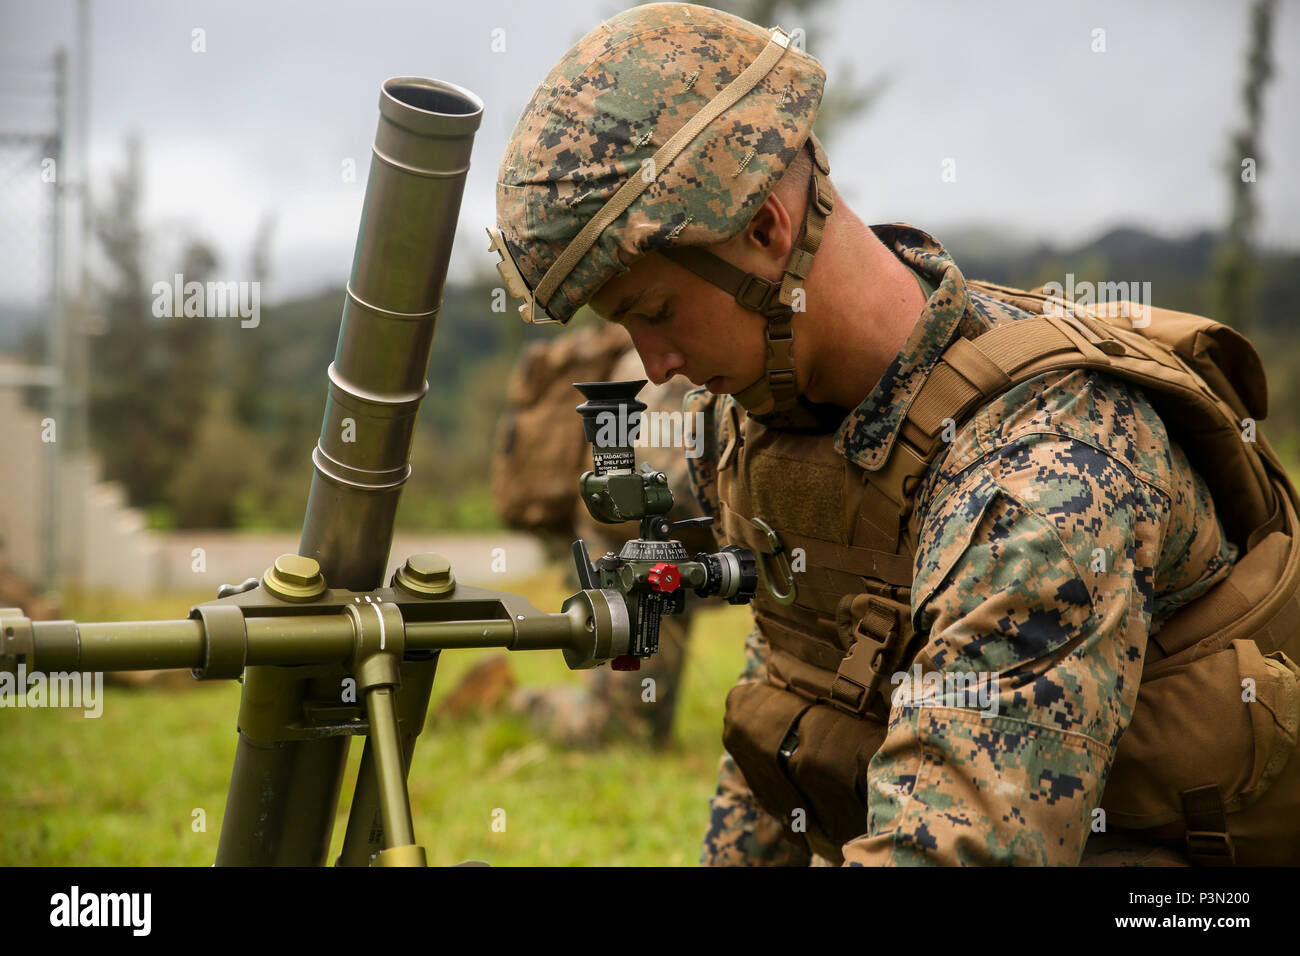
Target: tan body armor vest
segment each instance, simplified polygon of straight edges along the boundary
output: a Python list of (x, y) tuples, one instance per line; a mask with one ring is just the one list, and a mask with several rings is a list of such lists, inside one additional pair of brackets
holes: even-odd
[[(915, 396), (884, 466), (867, 472), (834, 450), (832, 436), (767, 429), (729, 404), (731, 418), (721, 423), (718, 486), (722, 537), (756, 550), (770, 584), (753, 600), (756, 620), (770, 647), (766, 681), (740, 684), (728, 695), (724, 742), (762, 805), (813, 851), (838, 863), (843, 844), (867, 832), (866, 769), (885, 736), (891, 675), (908, 667), (922, 640), (913, 636), (910, 592), (919, 522), (913, 499), (922, 477), (940, 455), (944, 419), (961, 424), (989, 399), (1043, 372), (1080, 367), (1099, 370), (1139, 385), (1213, 493), (1225, 532), (1242, 554), (1228, 577), (1173, 615), (1149, 642), (1133, 721), (1121, 739), (1102, 801), (1108, 828), (1183, 847), (1195, 863), (1300, 864), (1300, 759), (1293, 758), (1300, 724), (1300, 551), (1296, 543), (1298, 499), (1286, 473), (1261, 435), (1243, 441), (1242, 420), (1266, 415), (1263, 371), (1253, 347), (1236, 332), (1202, 317), (1150, 308), (1151, 324), (1136, 331), (1121, 304), (1089, 311), (1038, 294), (968, 281), (971, 286), (1035, 315), (953, 342)], [(798, 548), (807, 564), (786, 575), (785, 564)]]

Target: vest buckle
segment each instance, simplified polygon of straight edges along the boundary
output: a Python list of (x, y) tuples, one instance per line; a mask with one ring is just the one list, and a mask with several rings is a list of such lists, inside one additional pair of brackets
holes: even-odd
[(1189, 831), (1186, 834), (1186, 851), (1189, 858), (1196, 866), (1235, 866), (1235, 849), (1230, 835), (1223, 832)]
[(869, 599), (867, 612), (855, 628), (856, 640), (840, 664), (830, 688), (830, 695), (825, 702), (850, 716), (861, 717), (871, 708), (887, 677), (898, 668), (902, 629), (898, 625), (897, 610), (887, 601), (876, 596)]
[(1234, 844), (1228, 831), (1226, 812), (1219, 787), (1214, 783), (1183, 791), (1180, 795), (1187, 825), (1186, 840), (1187, 855), (1194, 865), (1207, 866), (1233, 866), (1236, 861)]

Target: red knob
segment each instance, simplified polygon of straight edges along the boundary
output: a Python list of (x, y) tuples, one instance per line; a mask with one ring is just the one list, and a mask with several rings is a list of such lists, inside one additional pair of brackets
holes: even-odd
[(671, 593), (679, 588), (681, 584), (681, 572), (673, 563), (662, 562), (653, 566), (648, 573), (648, 580), (654, 590), (667, 593)]
[(621, 655), (612, 659), (610, 663), (611, 669), (615, 671), (636, 671), (640, 669), (640, 660), (636, 657), (632, 655)]

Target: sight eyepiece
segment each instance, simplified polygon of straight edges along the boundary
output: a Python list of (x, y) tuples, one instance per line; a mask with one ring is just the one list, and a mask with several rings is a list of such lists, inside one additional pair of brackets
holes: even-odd
[(585, 438), (593, 447), (593, 462), (596, 475), (631, 473), (635, 468), (635, 455), (634, 446), (639, 436), (643, 412), (648, 406), (636, 398), (637, 393), (647, 384), (645, 379), (632, 381), (573, 383), (587, 401), (575, 408), (582, 417)]

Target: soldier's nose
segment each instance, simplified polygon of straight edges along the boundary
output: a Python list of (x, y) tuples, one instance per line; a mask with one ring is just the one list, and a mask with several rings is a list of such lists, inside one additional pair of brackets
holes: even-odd
[(663, 385), (684, 366), (684, 360), (679, 354), (671, 353), (647, 354), (642, 353), (642, 360), (648, 378), (656, 385)]
[(683, 365), (681, 361), (672, 364), (666, 363), (662, 363), (656, 367), (656, 371), (650, 372), (650, 379), (656, 385), (663, 385), (679, 372)]

